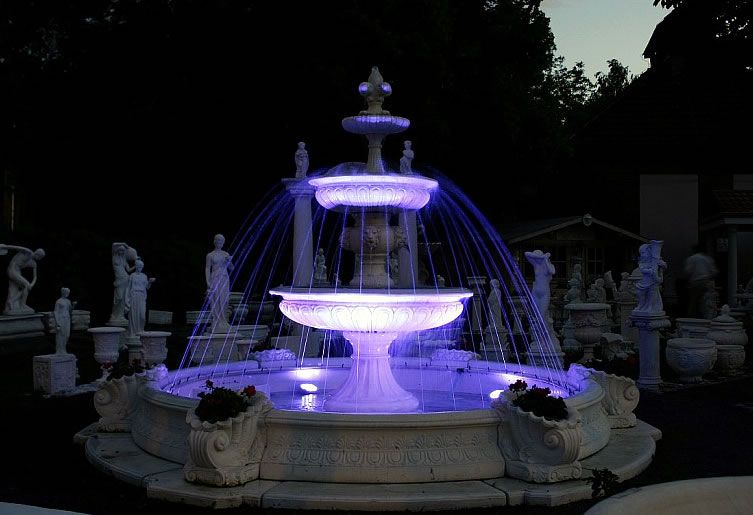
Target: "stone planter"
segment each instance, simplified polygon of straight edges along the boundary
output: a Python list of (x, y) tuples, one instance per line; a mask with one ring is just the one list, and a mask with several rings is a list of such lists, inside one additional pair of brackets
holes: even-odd
[(119, 327), (108, 326), (106, 327), (97, 327), (88, 329), (88, 332), (93, 336), (95, 349), (94, 356), (95, 360), (102, 366), (103, 374), (99, 381), (105, 381), (109, 368), (106, 364), (112, 364), (118, 361), (120, 345), (120, 338), (125, 332), (125, 328)]
[(263, 419), (273, 406), (264, 393), (258, 392), (253, 397), (251, 405), (236, 417), (214, 423), (202, 422), (192, 409), (187, 415), (186, 421), (191, 427), (188, 439), (188, 454), (184, 469), (184, 476), (187, 481), (215, 486), (236, 486), (259, 478), (259, 470), (266, 439), (263, 423)]
[(145, 363), (149, 366), (155, 366), (163, 363), (167, 356), (167, 346), (166, 339), (173, 333), (164, 331), (146, 331), (139, 334), (141, 341), (143, 358)]
[(696, 383), (702, 381), (702, 376), (711, 370), (717, 360), (717, 351), (715, 343), (711, 340), (698, 338), (674, 338), (667, 341), (666, 356), (668, 365), (678, 374), (678, 380), (683, 383)]
[(593, 351), (594, 346), (598, 343), (601, 335), (606, 330), (607, 324), (607, 313), (610, 309), (609, 304), (599, 303), (570, 303), (564, 307), (570, 313), (570, 317), (575, 328), (574, 333), (574, 337), (582, 346), (584, 353), (583, 357), (581, 361), (587, 361), (594, 358)]
[(237, 349), (237, 361), (244, 361), (250, 358), (250, 350), (259, 343), (257, 340), (249, 339), (241, 339), (234, 341)]
[(171, 325), (173, 318), (173, 312), (169, 311), (153, 310), (148, 310), (148, 321), (150, 324), (161, 325)]
[(724, 305), (721, 311), (721, 315), (713, 319), (710, 323), (710, 329), (705, 337), (712, 340), (718, 345), (730, 345), (743, 346), (747, 344), (748, 338), (742, 323), (730, 316), (730, 309), (728, 305)]
[(602, 403), (612, 428), (621, 428), (634, 427), (636, 423), (636, 416), (632, 413), (639, 403), (640, 393), (633, 379), (583, 367), (579, 365), (572, 365), (571, 368), (576, 367), (581, 369), (585, 372), (590, 373), (590, 377), (598, 383), (605, 393)]
[(138, 400), (138, 390), (144, 379), (144, 373), (103, 381), (93, 398), (94, 406), (100, 417), (98, 424), (98, 431), (105, 432), (131, 432), (131, 416), (135, 413)]
[(741, 345), (717, 345), (717, 360), (715, 368), (720, 374), (728, 376), (732, 375), (736, 375), (740, 373), (745, 361), (745, 348)]
[(568, 418), (561, 421), (552, 421), (525, 411), (513, 405), (505, 398), (501, 398), (492, 402), (492, 407), (498, 410), (502, 419), (499, 431), (499, 442), (505, 461), (506, 475), (526, 481), (541, 483), (548, 483), (580, 478), (582, 467), (578, 459), (582, 437), (581, 418), (577, 410), (568, 407)]
[(709, 330), (711, 321), (706, 319), (694, 318), (677, 318), (676, 321), (677, 334), (679, 338), (705, 338)]

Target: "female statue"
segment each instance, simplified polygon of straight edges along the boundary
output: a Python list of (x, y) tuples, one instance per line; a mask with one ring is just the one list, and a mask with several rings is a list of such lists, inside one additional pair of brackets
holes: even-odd
[(55, 328), (56, 354), (66, 354), (66, 346), (71, 333), (72, 303), (68, 298), (70, 293), (70, 289), (63, 287), (61, 290), (61, 297), (56, 301), (53, 312), (55, 323)]
[[(7, 298), (4, 311), (4, 315), (18, 315), (35, 313), (33, 309), (27, 305), (27, 299), (30, 291), (37, 282), (37, 261), (41, 260), (45, 255), (44, 250), (40, 248), (34, 251), (24, 247), (0, 244), (0, 255), (5, 255), (10, 250), (16, 250), (17, 252), (10, 261), (7, 270), (9, 281)], [(30, 281), (24, 277), (22, 271), (25, 268), (32, 268), (32, 280)]]
[(207, 295), (210, 305), (210, 310), (213, 321), (213, 331), (220, 333), (227, 332), (229, 326), (227, 313), (230, 291), (229, 271), (233, 271), (232, 256), (222, 249), (226, 240), (221, 233), (214, 236), (214, 250), (206, 255), (205, 277), (207, 286)]
[(114, 280), (113, 284), (114, 288), (112, 313), (109, 322), (112, 325), (125, 326), (127, 323), (124, 316), (125, 312), (125, 303), (126, 289), (129, 276), (134, 270), (136, 266), (129, 266), (128, 261), (132, 262), (138, 259), (136, 250), (121, 242), (112, 243), (112, 265), (114, 276)]
[(144, 331), (146, 320), (146, 305), (147, 291), (156, 278), (148, 278), (142, 271), (145, 264), (138, 258), (135, 263), (135, 271), (128, 278), (125, 299), (125, 308), (128, 315), (128, 338), (139, 337), (140, 333)]

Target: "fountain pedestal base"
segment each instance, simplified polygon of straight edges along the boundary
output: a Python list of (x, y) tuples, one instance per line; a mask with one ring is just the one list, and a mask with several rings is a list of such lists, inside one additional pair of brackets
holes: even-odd
[(344, 332), (343, 334), (353, 345), (353, 364), (346, 380), (325, 403), (326, 410), (350, 413), (390, 413), (415, 411), (419, 405), (419, 400), (401, 387), (394, 378), (390, 365), (388, 350), (390, 344), (397, 337), (397, 333)]

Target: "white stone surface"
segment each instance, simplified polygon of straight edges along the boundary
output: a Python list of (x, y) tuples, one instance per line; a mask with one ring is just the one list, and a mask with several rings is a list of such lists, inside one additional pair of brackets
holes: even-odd
[(156, 310), (150, 309), (148, 312), (148, 323), (156, 325), (171, 325), (173, 321), (173, 312), (171, 311)]
[(137, 409), (138, 397), (138, 388), (143, 384), (144, 374), (135, 374), (128, 376), (102, 381), (93, 398), (94, 406), (100, 416), (98, 430), (102, 432), (129, 432), (131, 428), (131, 418)]
[(663, 312), (651, 313), (640, 312), (635, 309), (630, 316), (631, 324), (638, 328), (639, 338), (640, 371), (637, 383), (638, 387), (654, 390), (658, 389), (662, 381), (660, 373), (660, 359), (659, 330), (670, 326), (669, 320)]
[(84, 513), (61, 510), (45, 508), (34, 506), (11, 503), (0, 502), (0, 515), (86, 515)]
[(145, 479), (147, 494), (149, 498), (214, 509), (232, 508), (241, 506), (260, 507), (262, 498), (265, 492), (280, 483), (275, 481), (258, 480), (252, 481), (240, 486), (220, 488), (186, 482), (181, 471), (170, 470), (166, 472), (152, 475)]
[(182, 465), (153, 456), (141, 450), (134, 442), (129, 433), (115, 433), (109, 434), (99, 433), (87, 439), (85, 446), (86, 457), (90, 463), (103, 472), (129, 484), (142, 487), (149, 476), (172, 470), (182, 472)]
[(5, 340), (12, 340), (20, 338), (27, 338), (40, 336), (44, 336), (44, 330), (43, 315), (40, 313), (34, 313), (23, 315), (0, 315), (0, 341)]
[(76, 357), (71, 354), (63, 354), (55, 353), (55, 354), (35, 356), (33, 359), (33, 368), (34, 390), (50, 395), (56, 395), (75, 389), (76, 367)]
[(617, 494), (599, 503), (586, 512), (586, 515), (630, 515), (638, 513), (645, 514), (680, 515), (745, 515), (753, 513), (753, 476), (740, 476), (738, 477), (719, 477), (670, 482), (636, 488)]

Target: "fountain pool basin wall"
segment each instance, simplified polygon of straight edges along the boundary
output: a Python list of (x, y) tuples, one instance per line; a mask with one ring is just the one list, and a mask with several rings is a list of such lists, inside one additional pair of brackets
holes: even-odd
[[(260, 479), (350, 483), (409, 483), (496, 478), (504, 475), (505, 465), (498, 442), (501, 419), (497, 410), (487, 407), (479, 409), (398, 414), (354, 414), (284, 409), (274, 409), (265, 418), (266, 445), (260, 468)], [(273, 378), (320, 369), (300, 368), (274, 371), (259, 368), (255, 361), (231, 363), (222, 377), (218, 377), (215, 366), (197, 367), (171, 373), (159, 383), (145, 383), (139, 390), (140, 401), (132, 422), (132, 436), (135, 443), (148, 453), (176, 463), (186, 463), (189, 428), (185, 417), (198, 403), (198, 399), (171, 394), (164, 390), (193, 391), (211, 377), (215, 384), (253, 384), (272, 396), (289, 388), (289, 379), (279, 381)], [(431, 367), (429, 360), (408, 357), (395, 370), (397, 379), (410, 390), (418, 384), (408, 384), (402, 379), (412, 377), (424, 384), (448, 384), (442, 380), (449, 372), (463, 377), (454, 386), (456, 393), (479, 393), (478, 388), (493, 389), (493, 383), (522, 377), (530, 384), (552, 387), (556, 394), (568, 395), (566, 402), (569, 407), (577, 409), (581, 416), (583, 437), (579, 453), (579, 460), (597, 452), (608, 444), (611, 427), (601, 403), (604, 393), (599, 385), (591, 379), (568, 375), (565, 384), (557, 385), (541, 377), (543, 370), (523, 365), (505, 365), (483, 361), (471, 361), (464, 373)], [(344, 380), (350, 359), (330, 360), (329, 368), (340, 366), (344, 370), (332, 376), (332, 381)], [(322, 365), (318, 359), (312, 359), (302, 365)], [(270, 378), (265, 386), (259, 382), (265, 378)]]

